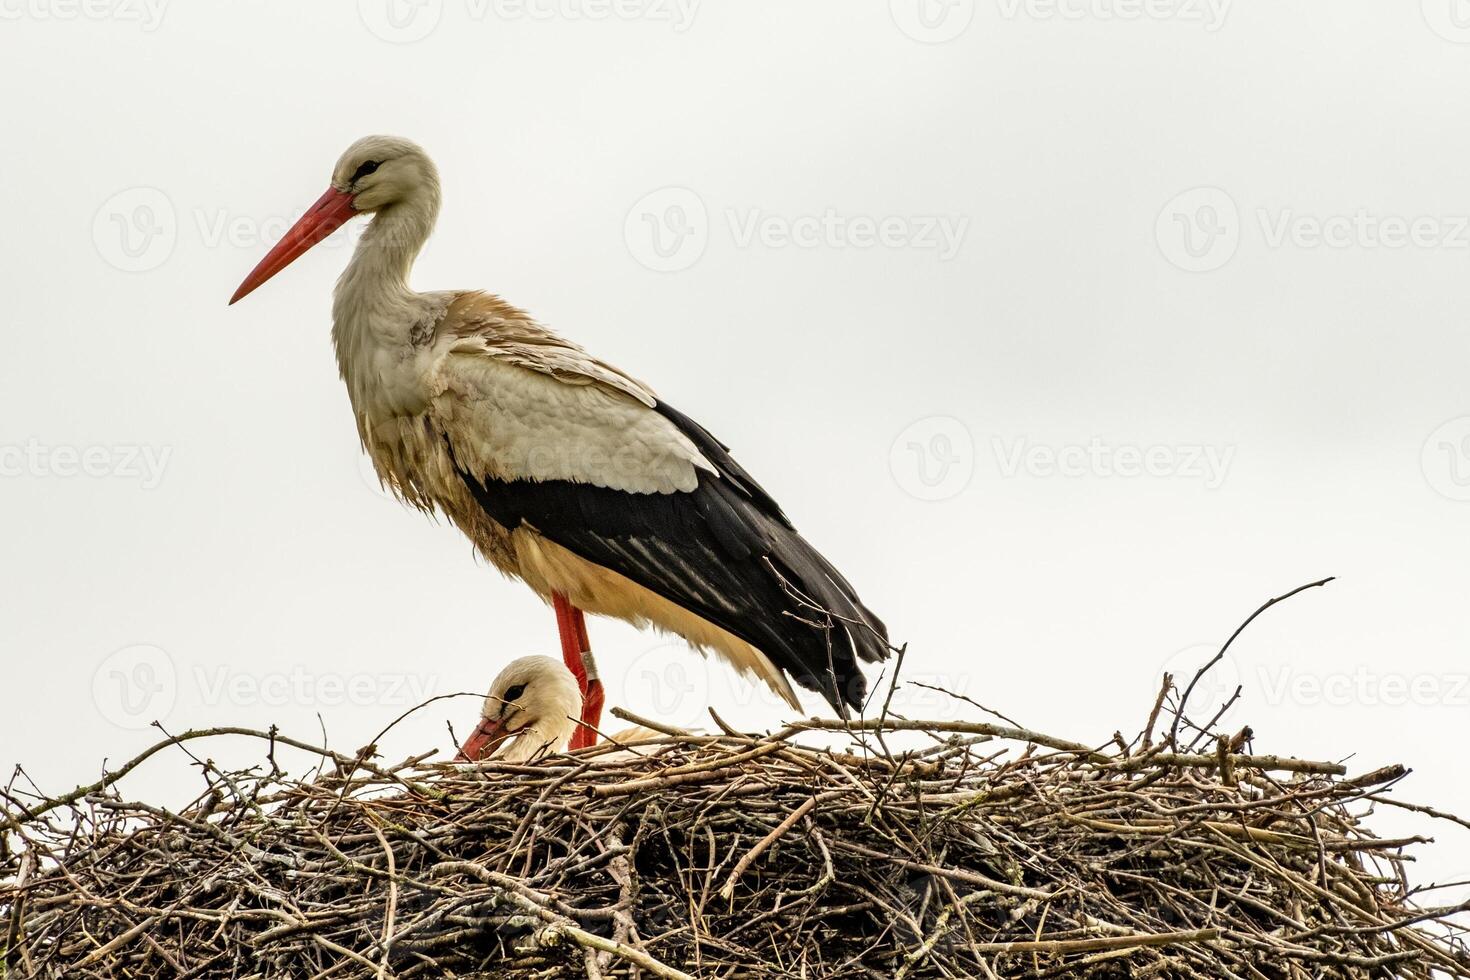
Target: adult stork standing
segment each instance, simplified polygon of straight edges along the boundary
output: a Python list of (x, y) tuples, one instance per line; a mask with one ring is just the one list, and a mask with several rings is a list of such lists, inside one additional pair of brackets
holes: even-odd
[(648, 387), (552, 332), (497, 296), (477, 291), (416, 292), (407, 285), (412, 265), (434, 226), (441, 202), (437, 170), (420, 146), (401, 138), (371, 135), (350, 146), (335, 165), (329, 188), (245, 279), (229, 302), (236, 303), (357, 214), (373, 216), (335, 290), (332, 333), (340, 372), (348, 390), (363, 447), (383, 481), (401, 500), (425, 512), (442, 511), (497, 569), (526, 583), (555, 609), (563, 656), (582, 692), (582, 726), (571, 742), (574, 749), (593, 743), (604, 699), (586, 631), (584, 611), (674, 633), (764, 682), (795, 710), (800, 710), (790, 680), (819, 693), (844, 717), (864, 700), (867, 685), (858, 663), (882, 660), (889, 653), (885, 628), (836, 569), (802, 538), (774, 501), (706, 429), (655, 396)]

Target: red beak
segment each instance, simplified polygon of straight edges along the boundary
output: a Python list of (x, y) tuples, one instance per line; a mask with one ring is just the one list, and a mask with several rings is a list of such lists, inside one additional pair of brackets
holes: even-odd
[(357, 214), (353, 206), (353, 195), (330, 187), (295, 225), (291, 228), (250, 273), (228, 302), (232, 305), (253, 291)]
[(456, 758), (457, 762), (482, 762), (507, 735), (503, 720), (482, 718), (475, 730), (465, 742)]

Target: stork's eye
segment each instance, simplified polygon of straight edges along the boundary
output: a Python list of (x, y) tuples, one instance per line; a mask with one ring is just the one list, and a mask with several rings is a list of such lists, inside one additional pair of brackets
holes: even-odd
[(510, 702), (515, 701), (524, 694), (526, 685), (522, 684), (517, 684), (508, 689), (505, 693), (504, 700)]
[(375, 161), (367, 161), (360, 165), (355, 172), (351, 179), (353, 183), (364, 177), (373, 173), (379, 168), (381, 162)]

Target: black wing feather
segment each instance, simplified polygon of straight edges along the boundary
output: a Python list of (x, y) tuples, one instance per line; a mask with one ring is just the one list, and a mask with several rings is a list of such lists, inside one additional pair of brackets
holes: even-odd
[(461, 470), (462, 478), (488, 516), (509, 529), (525, 525), (585, 559), (612, 570), (752, 644), (802, 686), (820, 693), (840, 712), (863, 705), (867, 684), (857, 662), (882, 660), (888, 653), (886, 630), (837, 571), (798, 534), (773, 500), (704, 428), (662, 403), (656, 409), (681, 430), (719, 471), (719, 477), (702, 471), (695, 491), (664, 494), (631, 493), (576, 482), (485, 479)]

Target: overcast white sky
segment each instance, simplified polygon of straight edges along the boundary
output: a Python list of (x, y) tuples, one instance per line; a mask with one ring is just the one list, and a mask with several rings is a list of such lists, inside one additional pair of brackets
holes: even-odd
[[(1329, 574), (1341, 579), (1269, 612), (1237, 644), (1216, 688), (1245, 687), (1228, 723), (1253, 725), (1260, 750), (1414, 767), (1405, 797), (1470, 813), (1463, 758), (1470, 714), (1470, 330), (1470, 3), (1272, 0), (365, 0), (355, 3), (0, 0), (1, 131), (0, 580), (0, 766), (20, 762), (48, 790), (64, 790), (155, 740), (147, 726), (270, 725), (353, 749), (424, 695), (481, 690), (508, 658), (558, 649), (550, 611), (475, 560), (458, 534), (387, 501), (369, 480), (328, 342), (330, 293), (350, 243), (334, 238), (234, 309), (224, 300), (289, 222), (322, 191), (339, 151), (371, 131), (416, 138), (440, 164), (446, 206), (415, 285), (493, 289), (632, 373), (721, 436), (909, 646), (908, 676), (957, 689), (1031, 726), (1090, 742), (1141, 726), (1163, 668), (1192, 671), (1266, 598)], [(732, 722), (766, 726), (779, 709), (666, 640), (597, 620), (591, 628), (613, 704), (689, 722), (713, 702)], [(444, 721), (468, 725), (475, 702), (436, 703), (389, 736), (394, 758), (448, 743)], [(175, 800), (194, 780), (179, 757), (155, 760), (124, 788)], [(1425, 864), (1444, 875), (1470, 873), (1470, 836), (1444, 832)], [(916, 689), (898, 697), (909, 715), (955, 716), (954, 706)]]

